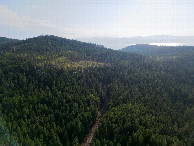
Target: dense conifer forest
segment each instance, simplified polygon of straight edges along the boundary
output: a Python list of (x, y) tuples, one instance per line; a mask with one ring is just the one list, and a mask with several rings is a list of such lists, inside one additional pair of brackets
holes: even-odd
[(107, 108), (105, 112), (102, 116), (98, 128), (95, 132), (91, 145), (95, 146), (136, 145), (187, 145), (192, 146), (194, 143), (194, 47), (168, 47), (152, 48), (147, 51), (141, 51), (138, 46), (132, 51), (123, 52), (127, 50), (126, 48), (119, 52), (99, 45), (71, 40), (54, 36), (41, 36), (24, 40), (14, 40), (0, 37), (0, 144), (5, 145), (56, 145), (75, 146), (81, 144), (101, 113), (103, 102), (108, 98)]

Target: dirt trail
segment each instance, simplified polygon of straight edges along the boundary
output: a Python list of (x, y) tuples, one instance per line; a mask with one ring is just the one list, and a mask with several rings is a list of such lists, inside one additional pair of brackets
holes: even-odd
[(106, 113), (108, 105), (109, 99), (109, 98), (106, 93), (106, 88), (102, 88), (104, 89), (105, 97), (105, 98), (101, 106), (100, 114), (98, 116), (98, 118), (97, 118), (95, 123), (89, 132), (86, 136), (84, 140), (80, 146), (91, 146), (94, 134), (99, 125), (103, 115)]

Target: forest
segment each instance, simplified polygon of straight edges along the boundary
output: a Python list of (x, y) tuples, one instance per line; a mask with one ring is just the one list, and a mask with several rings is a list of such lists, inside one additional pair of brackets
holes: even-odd
[(108, 100), (107, 107), (102, 116), (98, 128), (95, 132), (91, 145), (94, 146), (123, 146), (148, 145), (152, 146), (169, 145), (192, 146), (194, 143), (194, 47), (181, 46), (179, 47), (149, 47), (145, 45), (142, 50), (141, 45), (131, 49), (113, 50), (100, 45), (62, 38), (54, 36), (40, 36), (23, 40), (19, 40), (4, 38), (0, 37), (0, 145), (55, 145), (74, 146), (81, 145), (84, 139), (98, 118), (101, 113), (103, 102)]

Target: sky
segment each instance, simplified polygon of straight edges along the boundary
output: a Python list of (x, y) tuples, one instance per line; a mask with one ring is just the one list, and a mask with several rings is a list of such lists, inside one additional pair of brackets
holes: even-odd
[(81, 38), (102, 37), (100, 38), (109, 37), (114, 37), (118, 38), (140, 36), (164, 35), (183, 36), (194, 36), (194, 0), (0, 0), (0, 36), (12, 38), (22, 39), (34, 37), (41, 35), (54, 35), (72, 39)]

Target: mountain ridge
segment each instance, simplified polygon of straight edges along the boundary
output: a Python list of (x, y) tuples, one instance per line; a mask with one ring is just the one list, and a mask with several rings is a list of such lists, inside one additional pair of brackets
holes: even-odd
[[(72, 40), (55, 36), (51, 35), (52, 36), (45, 35), (47, 36), (40, 36), (23, 40), (9, 44), (5, 44), (0, 48), (1, 52), (14, 54), (27, 57), (37, 61), (38, 63), (39, 64), (44, 61), (39, 58), (45, 57), (50, 58), (46, 60), (48, 61), (49, 60), (51, 65), (56, 63), (57, 62), (62, 65), (66, 64), (73, 62), (73, 66), (76, 66), (77, 63), (82, 65), (85, 64), (94, 64), (103, 65), (100, 63), (110, 64), (115, 63), (122, 60), (125, 61), (129, 61), (131, 62), (144, 60), (145, 58), (143, 56), (131, 53), (125, 53), (123, 52), (105, 48), (104, 46), (90, 43), (81, 42), (76, 40)], [(84, 64), (83, 61), (87, 61)]]

